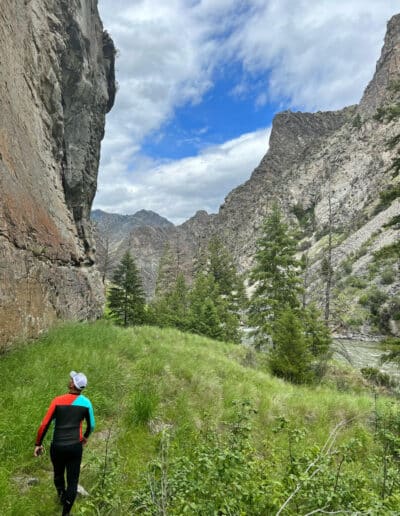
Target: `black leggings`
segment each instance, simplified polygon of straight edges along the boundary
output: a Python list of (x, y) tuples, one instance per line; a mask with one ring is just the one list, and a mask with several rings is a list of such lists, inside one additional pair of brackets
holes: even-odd
[[(82, 443), (63, 446), (54, 445), (52, 442), (50, 449), (50, 455), (54, 470), (54, 483), (58, 493), (65, 493), (62, 500), (71, 508), (76, 498), (82, 455)], [(65, 480), (64, 476), (66, 470), (67, 489), (65, 487)]]

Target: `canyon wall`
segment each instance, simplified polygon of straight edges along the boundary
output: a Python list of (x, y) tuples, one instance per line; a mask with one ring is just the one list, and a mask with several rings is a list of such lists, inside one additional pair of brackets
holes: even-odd
[(115, 49), (112, 40), (104, 30), (97, 9), (97, 0), (2, 0), (0, 12), (0, 226), (0, 351), (13, 341), (33, 337), (59, 319), (68, 320), (94, 319), (101, 314), (103, 303), (103, 287), (100, 275), (94, 266), (94, 246), (90, 218), (91, 205), (96, 191), (100, 146), (104, 133), (105, 115), (113, 105), (115, 93), (114, 63)]

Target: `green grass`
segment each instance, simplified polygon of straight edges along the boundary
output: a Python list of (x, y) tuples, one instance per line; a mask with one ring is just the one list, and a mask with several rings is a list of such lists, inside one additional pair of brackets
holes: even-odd
[[(197, 444), (209, 434), (225, 436), (238, 417), (234, 402), (249, 402), (256, 412), (251, 417), (251, 441), (256, 456), (268, 466), (268, 480), (280, 485), (287, 474), (288, 432), (276, 430), (277, 422), (285, 420), (289, 428), (304, 428), (304, 435), (296, 446), (311, 450), (321, 447), (336, 424), (345, 420), (352, 420), (338, 436), (338, 445), (343, 445), (353, 438), (361, 442), (357, 459), (350, 467), (366, 471), (368, 489), (373, 490), (377, 472), (366, 470), (370, 452), (379, 450), (373, 435), (374, 400), (370, 394), (341, 393), (327, 387), (301, 387), (290, 385), (269, 375), (254, 352), (243, 347), (222, 343), (172, 330), (142, 327), (124, 330), (106, 322), (93, 324), (71, 324), (54, 329), (36, 342), (20, 346), (0, 358), (0, 376), (3, 380), (0, 410), (0, 512), (1, 516), (30, 514), (37, 515), (57, 514), (48, 453), (36, 460), (33, 456), (33, 446), (37, 428), (52, 398), (66, 391), (69, 370), (85, 371), (89, 381), (86, 393), (94, 405), (98, 427), (85, 450), (80, 483), (93, 495), (87, 501), (77, 500), (74, 514), (131, 514), (133, 496), (146, 490), (150, 462), (159, 457), (160, 442), (167, 431), (172, 463), (178, 457), (194, 458)], [(282, 483), (274, 498), (278, 508), (291, 488)], [(36, 477), (39, 483), (24, 488), (24, 478)], [(200, 509), (189, 509), (187, 514), (201, 514)], [(286, 514), (297, 514), (293, 505)], [(377, 401), (383, 406), (389, 403), (383, 398)], [(51, 436), (47, 436), (45, 443), (47, 450)], [(169, 514), (180, 514), (171, 507)], [(171, 465), (171, 479), (175, 474)]]

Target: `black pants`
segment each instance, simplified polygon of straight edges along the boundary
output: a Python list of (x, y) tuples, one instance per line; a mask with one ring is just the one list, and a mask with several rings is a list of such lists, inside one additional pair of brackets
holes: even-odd
[[(54, 471), (54, 483), (58, 493), (63, 493), (63, 502), (70, 510), (76, 498), (82, 455), (82, 443), (64, 446), (59, 446), (52, 443), (50, 450), (51, 462), (52, 460)], [(65, 486), (65, 471), (66, 475), (67, 486)]]

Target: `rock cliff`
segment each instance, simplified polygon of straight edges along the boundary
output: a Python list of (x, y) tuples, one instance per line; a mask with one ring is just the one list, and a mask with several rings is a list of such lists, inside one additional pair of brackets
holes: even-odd
[(101, 277), (94, 267), (94, 246), (89, 215), (96, 188), (100, 143), (104, 133), (105, 114), (113, 105), (115, 93), (114, 63), (115, 51), (112, 40), (104, 30), (97, 11), (97, 0), (2, 0), (0, 15), (0, 161), (0, 349), (15, 339), (35, 336), (57, 319), (90, 319), (99, 315), (104, 301)]

